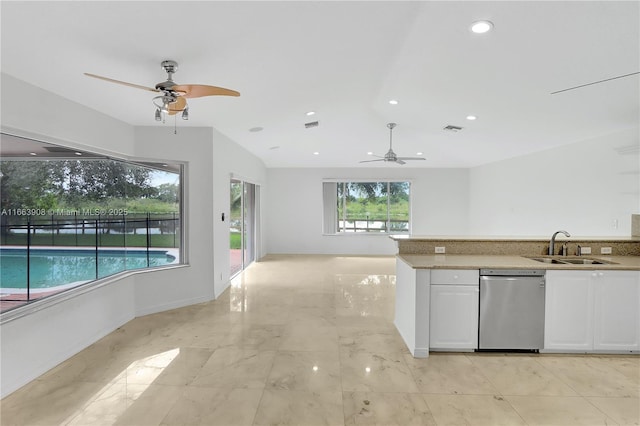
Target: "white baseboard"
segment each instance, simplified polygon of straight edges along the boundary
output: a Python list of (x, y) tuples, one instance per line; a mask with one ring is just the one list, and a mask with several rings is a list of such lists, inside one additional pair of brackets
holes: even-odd
[(170, 310), (184, 307), (213, 300), (212, 298), (204, 296), (194, 298), (178, 300), (174, 300), (168, 303), (152, 306), (148, 306), (141, 309), (136, 309), (135, 317), (139, 317)]

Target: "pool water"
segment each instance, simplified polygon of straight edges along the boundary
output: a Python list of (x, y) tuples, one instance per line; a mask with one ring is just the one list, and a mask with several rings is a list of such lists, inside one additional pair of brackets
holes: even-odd
[[(165, 265), (175, 262), (175, 257), (168, 254), (163, 250), (150, 251), (147, 263), (147, 252), (143, 250), (98, 250), (98, 261), (96, 274), (96, 250), (32, 249), (30, 253), (30, 289), (44, 289), (80, 281), (89, 281), (108, 276), (123, 271)], [(27, 249), (8, 249), (2, 248), (0, 252), (0, 285), (3, 289), (12, 288), (25, 289), (27, 285)]]

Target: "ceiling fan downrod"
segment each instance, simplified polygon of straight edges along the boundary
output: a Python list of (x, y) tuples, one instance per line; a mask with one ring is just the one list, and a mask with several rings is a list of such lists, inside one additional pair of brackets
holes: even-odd
[(388, 123), (387, 126), (390, 130), (390, 152), (392, 149), (392, 135), (393, 129), (398, 125), (395, 123)]

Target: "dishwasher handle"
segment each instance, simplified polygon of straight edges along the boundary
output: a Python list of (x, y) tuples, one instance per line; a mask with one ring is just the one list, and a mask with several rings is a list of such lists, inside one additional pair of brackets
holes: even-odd
[(529, 281), (531, 284), (531, 280), (539, 280), (539, 288), (545, 288), (545, 276), (536, 275), (532, 276), (528, 275), (520, 276), (498, 275), (481, 275), (480, 278), (481, 283), (500, 282), (511, 281), (515, 282), (523, 280), (523, 279)]

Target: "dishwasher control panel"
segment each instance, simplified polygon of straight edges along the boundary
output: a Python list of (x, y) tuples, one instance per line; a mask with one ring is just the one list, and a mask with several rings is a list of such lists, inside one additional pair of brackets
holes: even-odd
[(541, 276), (545, 276), (545, 270), (516, 269), (480, 269), (480, 276), (495, 276), (524, 277), (530, 276), (532, 277)]

